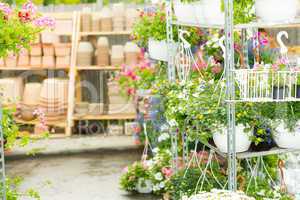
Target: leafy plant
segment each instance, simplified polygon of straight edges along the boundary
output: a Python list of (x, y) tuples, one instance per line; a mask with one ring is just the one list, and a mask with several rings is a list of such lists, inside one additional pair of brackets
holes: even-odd
[(17, 8), (13, 9), (9, 5), (4, 3), (0, 3), (0, 57), (5, 57), (11, 53), (19, 53), (23, 49), (30, 49), (30, 43), (34, 42), (36, 35), (46, 28), (50, 27), (51, 29), (54, 25), (54, 21), (50, 18), (44, 17), (37, 13), (35, 5), (30, 2), (24, 4), (21, 8)]

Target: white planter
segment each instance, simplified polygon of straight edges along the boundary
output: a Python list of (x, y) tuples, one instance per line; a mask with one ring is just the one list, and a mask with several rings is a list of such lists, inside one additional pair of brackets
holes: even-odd
[(178, 21), (184, 23), (195, 23), (197, 22), (195, 14), (194, 4), (192, 3), (184, 3), (178, 2), (174, 4), (174, 9), (175, 15)]
[(221, 0), (203, 0), (202, 3), (203, 13), (204, 19), (207, 24), (220, 25), (225, 24), (225, 13), (221, 11)]
[(199, 24), (205, 24), (205, 21), (204, 10), (202, 2), (201, 1), (199, 2), (194, 3), (194, 7), (196, 19), (196, 23)]
[(280, 123), (278, 127), (277, 127), (274, 135), (274, 139), (278, 147), (283, 148), (296, 149), (300, 149), (300, 122), (298, 122), (296, 128), (295, 127), (295, 132), (291, 132), (286, 128), (285, 127), (284, 123)]
[(269, 23), (282, 22), (293, 21), (295, 18), (297, 14), (297, 0), (256, 0), (255, 3), (256, 15), (264, 22)]
[[(166, 41), (165, 40), (161, 41), (153, 40), (155, 39), (150, 39), (148, 42), (148, 49), (150, 58), (157, 60), (163, 61), (167, 61), (168, 59), (168, 46)], [(171, 49), (175, 52), (178, 46), (178, 45), (174, 43)]]
[(151, 180), (146, 180), (143, 178), (141, 178), (138, 180), (137, 191), (138, 192), (142, 194), (150, 194), (152, 192), (153, 184)]
[[(236, 126), (236, 132), (235, 130), (236, 136), (236, 151), (237, 153), (244, 152), (248, 150), (251, 144), (250, 135), (251, 137), (252, 132), (248, 133), (245, 133), (244, 131), (245, 127), (243, 125), (240, 125)], [(217, 147), (221, 152), (226, 153), (228, 152), (227, 141), (227, 130), (225, 127), (219, 132), (217, 132), (213, 134), (213, 138), (214, 142)]]

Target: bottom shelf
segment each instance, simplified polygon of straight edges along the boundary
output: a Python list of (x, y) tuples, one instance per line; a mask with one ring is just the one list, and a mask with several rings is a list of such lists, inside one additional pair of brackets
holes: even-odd
[[(273, 147), (272, 149), (265, 151), (256, 152), (258, 151), (251, 151), (251, 150), (244, 152), (235, 154), (237, 155), (237, 159), (242, 159), (258, 157), (263, 156), (273, 155), (278, 154), (293, 153), (300, 152), (300, 149), (285, 149), (277, 147)], [(225, 153), (221, 152), (218, 148), (211, 144), (207, 144), (207, 143), (203, 145), (205, 145), (223, 157), (227, 157), (227, 153)]]
[(136, 119), (136, 114), (134, 113), (130, 113), (132, 114), (114, 114), (96, 115), (89, 115), (91, 114), (85, 115), (75, 114), (73, 118), (73, 119), (78, 121), (81, 120), (131, 120)]
[[(52, 121), (50, 122), (46, 122), (47, 125), (52, 126), (58, 127), (61, 128), (65, 128), (67, 127), (67, 123), (64, 121)], [(17, 118), (15, 118), (16, 123), (20, 124), (35, 125), (41, 123), (37, 120), (27, 121)]]

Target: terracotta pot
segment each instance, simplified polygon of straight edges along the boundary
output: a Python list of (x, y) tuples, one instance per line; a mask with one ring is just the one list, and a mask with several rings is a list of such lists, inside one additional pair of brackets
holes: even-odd
[(55, 55), (58, 57), (63, 57), (72, 55), (71, 54), (71, 44), (69, 43), (58, 43), (54, 44), (55, 51)]
[(42, 56), (42, 45), (40, 44), (33, 44), (31, 45), (30, 54), (32, 56)]

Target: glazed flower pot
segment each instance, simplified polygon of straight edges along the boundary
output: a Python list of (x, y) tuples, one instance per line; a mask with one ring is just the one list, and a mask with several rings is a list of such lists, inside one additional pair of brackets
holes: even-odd
[(277, 87), (278, 86), (273, 86), (273, 99), (282, 100), (288, 96), (289, 88), (287, 86), (283, 86)]
[(276, 129), (276, 131), (274, 135), (274, 139), (278, 147), (282, 148), (293, 149), (299, 149), (300, 147), (300, 122), (299, 120), (296, 126), (294, 132), (292, 132), (286, 128), (284, 123), (281, 122)]
[(197, 17), (196, 19), (194, 4), (190, 3), (184, 3), (178, 2), (174, 4), (174, 9), (175, 15), (178, 21), (182, 23), (194, 23), (194, 25), (197, 21)]
[(204, 0), (202, 1), (203, 11), (203, 16), (206, 23), (210, 24), (221, 25), (225, 23), (225, 14), (221, 9), (221, 0)]
[[(242, 125), (237, 125), (236, 128), (236, 151), (237, 153), (244, 152), (248, 150), (251, 144), (251, 140), (250, 139), (251, 133), (245, 133), (244, 129), (246, 128)], [(214, 142), (217, 147), (221, 152), (226, 153), (228, 152), (227, 137), (227, 129), (224, 127), (223, 129), (213, 134), (213, 138)]]
[[(165, 40), (161, 41), (158, 41), (153, 39), (149, 39), (148, 44), (148, 49), (150, 57), (151, 58), (155, 60), (165, 61), (165, 63), (168, 59), (168, 46), (166, 41)], [(177, 51), (176, 50), (178, 45), (175, 43), (171, 45), (172, 47), (173, 52)]]
[(297, 14), (297, 0), (256, 0), (255, 3), (256, 14), (263, 22), (270, 23), (293, 21), (295, 18)]
[(251, 146), (251, 150), (258, 152), (263, 151), (267, 151), (274, 147), (275, 145), (275, 143), (272, 136), (271, 130), (272, 129), (268, 128), (265, 129), (266, 133), (265, 135), (259, 135), (257, 132), (257, 128), (254, 128), (254, 136), (263, 140), (263, 142), (261, 142), (257, 145), (253, 143)]
[(138, 181), (137, 188), (137, 192), (141, 193), (142, 194), (150, 194), (152, 192), (153, 184), (151, 180), (145, 180), (144, 178), (140, 178)]

